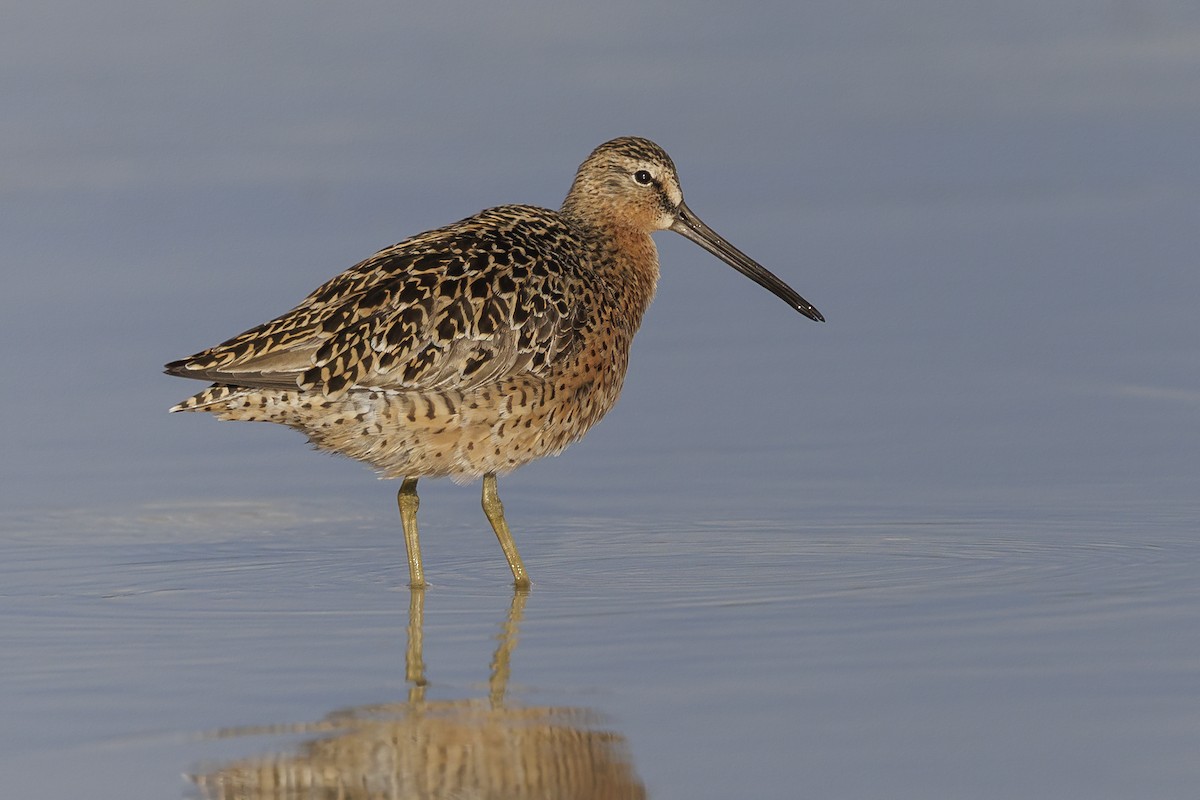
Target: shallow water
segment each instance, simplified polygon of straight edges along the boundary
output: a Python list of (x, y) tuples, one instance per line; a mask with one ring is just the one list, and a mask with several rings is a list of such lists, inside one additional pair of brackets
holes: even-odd
[[(1200, 431), (1199, 174), (1194, 154), (1200, 11), (1191, 3), (1014, 3), (989, 8), (937, 1), (923, 4), (768, 4), (746, 19), (737, 9), (623, 6), (567, 12), (527, 2), (478, 20), (447, 6), (423, 14), (214, 4), (149, 13), (135, 3), (17, 11), (1, 33), (0, 76), (26, 110), (0, 126), (6, 282), (0, 305), (7, 404), (0, 418), (0, 774), (5, 796), (54, 799), (221, 796), (320, 796), (262, 792), (264, 781), (340, 781), (407, 797), (436, 785), (505, 783), (502, 796), (850, 798), (1182, 798), (1200, 786)], [(410, 594), (393, 492), (358, 465), (312, 454), (291, 431), (164, 413), (195, 386), (158, 374), (159, 366), (281, 312), (328, 276), (387, 243), (502, 201), (558, 203), (579, 160), (599, 141), (627, 132), (655, 137), (675, 156), (692, 209), (794, 286), (830, 320), (813, 325), (679, 237), (659, 236), (664, 278), (637, 342), (622, 403), (580, 445), (500, 481), (506, 510), (535, 587), (516, 597), (473, 487), (422, 481), (422, 536), (430, 589)]]
[[(625, 792), (639, 785), (652, 797), (719, 796), (1180, 796), (1195, 779), (1197, 540), (1170, 524), (1075, 519), (1053, 522), (971, 519), (670, 523), (650, 527), (612, 517), (521, 534), (537, 584), (515, 621), (497, 552), (430, 541), (423, 621), (424, 714), (474, 730), (490, 730), (478, 716), (552, 714), (562, 728), (601, 737), (614, 765), (629, 759)], [(3, 572), (6, 618), (4, 771), (22, 797), (147, 796), (179, 783), (179, 774), (212, 776), (301, 757), (305, 743), (347, 736), (346, 714), (412, 720), (414, 677), (406, 669), (411, 604), (397, 535), (316, 504), (292, 508), (249, 505), (147, 508), (125, 519), (66, 514), (48, 522), (15, 521)], [(510, 676), (504, 703), (488, 704), (497, 638), (511, 624)], [(402, 726), (384, 738), (412, 761), (419, 737)], [(460, 524), (437, 535), (458, 540), (485, 537), (480, 525)], [(361, 761), (342, 764), (342, 777), (364, 774)], [(521, 716), (504, 724), (524, 731), (533, 723)]]

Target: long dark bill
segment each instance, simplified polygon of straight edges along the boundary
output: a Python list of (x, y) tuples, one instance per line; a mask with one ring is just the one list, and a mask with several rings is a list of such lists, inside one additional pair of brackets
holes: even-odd
[(682, 201), (677, 209), (675, 222), (671, 225), (671, 229), (699, 245), (754, 281), (785, 301), (788, 305), (814, 321), (825, 322), (824, 318), (820, 312), (781, 279), (747, 256), (715, 232), (694, 214)]

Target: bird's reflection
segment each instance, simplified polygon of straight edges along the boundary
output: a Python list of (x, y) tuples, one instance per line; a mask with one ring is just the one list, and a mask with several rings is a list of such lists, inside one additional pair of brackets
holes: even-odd
[(313, 734), (294, 754), (250, 758), (229, 763), (191, 777), (202, 797), (212, 800), (394, 800), (413, 798), (599, 798), (618, 800), (645, 798), (645, 789), (631, 766), (623, 736), (595, 728), (596, 715), (588, 709), (561, 707), (523, 707), (506, 699), (510, 660), (528, 592), (519, 590), (514, 595), (491, 665), (487, 699), (427, 700), (423, 640), (424, 589), (411, 591), (406, 655), (407, 701), (338, 711), (317, 722), (283, 727), (225, 730), (214, 735), (221, 738), (267, 732)]

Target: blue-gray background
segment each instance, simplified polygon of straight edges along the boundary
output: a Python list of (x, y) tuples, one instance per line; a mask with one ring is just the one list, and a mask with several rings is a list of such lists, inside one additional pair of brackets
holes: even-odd
[[(230, 566), (207, 575), (188, 606), (190, 646), (206, 653), (223, 626), (277, 630), (276, 624), (204, 615), (254, 559), (254, 536), (305, 552), (300, 571), (253, 575), (266, 598), (297, 592), (307, 569), (338, 575), (335, 526), (350, 520), (381, 585), (403, 586), (403, 559), (391, 491), (356, 464), (309, 454), (293, 432), (164, 413), (194, 386), (158, 374), (162, 365), (282, 312), (331, 274), (403, 237), (506, 201), (558, 206), (579, 161), (599, 142), (625, 133), (652, 137), (674, 155), (691, 208), (795, 287), (829, 318), (817, 326), (672, 233), (659, 235), (664, 279), (637, 343), (622, 403), (583, 443), (500, 484), (528, 566), (545, 587), (529, 608), (620, 655), (653, 638), (679, 654), (581, 678), (561, 630), (526, 644), (548, 656), (524, 667), (527, 685), (611, 716), (653, 797), (726, 796), (741, 782), (758, 782), (746, 796), (878, 796), (1181, 796), (1200, 779), (1198, 694), (1181, 677), (1199, 671), (1196, 526), (1200, 518), (1200, 157), (1200, 6), (1188, 1), (710, 3), (497, 4), (79, 3), (8, 4), (0, 37), (0, 193), (2, 382), (0, 474), (11, 638), (4, 774), (28, 796), (58, 796), (43, 766), (73, 748), (143, 781), (145, 796), (182, 791), (156, 781), (201, 757), (181, 744), (178, 762), (128, 742), (147, 733), (317, 717), (335, 706), (382, 701), (381, 690), (340, 693), (329, 684), (357, 679), (316, 658), (309, 688), (275, 699), (269, 682), (228, 665), (219, 685), (245, 680), (244, 695), (224, 708), (207, 694), (156, 716), (138, 684), (104, 683), (128, 668), (115, 641), (152, 642), (181, 611), (148, 603), (138, 625), (118, 609), (76, 626), (68, 597), (87, 609), (123, 590), (151, 598), (219, 549)], [(905, 662), (932, 696), (845, 686), (840, 664), (800, 664), (821, 638), (803, 625), (809, 593), (867, 587), (889, 609), (931, 577), (917, 566), (904, 581), (904, 559), (954, 559), (983, 541), (989, 589), (932, 588), (931, 606), (958, 609), (963, 590), (984, 610), (949, 627), (983, 637), (962, 651), (1008, 656), (1029, 685), (988, 701), (993, 680), (964, 669), (966, 706), (920, 662)], [(1141, 616), (1125, 608), (1060, 655), (1064, 666), (1140, 650), (1140, 660), (1096, 669), (1091, 693), (1044, 734), (1064, 751), (1044, 762), (1024, 737), (1046, 725), (1038, 712), (1072, 675), (989, 629), (1033, 633), (1045, 609), (995, 610), (1067, 580), (1103, 605), (1117, 583), (1151, 605)], [(428, 566), (440, 595), (489, 633), (503, 612), (503, 571), (470, 487), (422, 483)], [(937, 626), (894, 624), (852, 642), (869, 686), (892, 674), (895, 654), (928, 652)], [(765, 696), (706, 717), (696, 709), (737, 685), (738, 658), (703, 680), (686, 667), (749, 645)], [(723, 604), (757, 583), (767, 610), (728, 621), (744, 642), (707, 626), (711, 599), (670, 590), (720, 583)], [(612, 588), (631, 608), (676, 602), (676, 611), (589, 630)], [(183, 655), (152, 675), (163, 693), (185, 697), (198, 661)], [(871, 547), (935, 524), (950, 536), (904, 555)], [(854, 603), (828, 610), (828, 630), (861, 625), (870, 611)], [(814, 566), (817, 533), (835, 555), (867, 558), (853, 567)], [(351, 611), (372, 603), (370, 582), (327, 599)], [(94, 660), (100, 678), (44, 670), (61, 659)], [(78, 629), (112, 626), (107, 661)], [(655, 728), (676, 701), (694, 716), (669, 732)], [(1070, 616), (1097, 610), (1082, 599), (1049, 630), (1078, 630)], [(601, 565), (606, 578), (580, 596), (567, 590)], [(751, 732), (729, 741), (694, 734), (723, 727)], [(623, 568), (642, 576), (643, 596), (621, 582)], [(946, 755), (974, 720), (979, 738)], [(928, 768), (939, 752), (959, 766), (949, 773)], [(823, 739), (821, 714), (848, 726)], [(66, 704), (63, 693), (83, 693), (95, 707)], [(1166, 686), (1152, 705), (1135, 687)], [(167, 570), (139, 577), (131, 563)]]

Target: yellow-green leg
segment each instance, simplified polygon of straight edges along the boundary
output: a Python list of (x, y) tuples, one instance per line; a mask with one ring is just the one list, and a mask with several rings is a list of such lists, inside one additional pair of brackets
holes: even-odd
[[(482, 507), (497, 537), (514, 577), (514, 584), (518, 587), (530, 587), (530, 581), (504, 516), (503, 507), (498, 494), (495, 474), (486, 474), (483, 480)], [(414, 543), (415, 541), (415, 520), (414, 522)]]
[(417, 523), (417, 512), (419, 505), (419, 499), (416, 492), (417, 478), (405, 478), (402, 484), (397, 497), (406, 547), (410, 574), (410, 587), (416, 589), (426, 587), (421, 560)]

